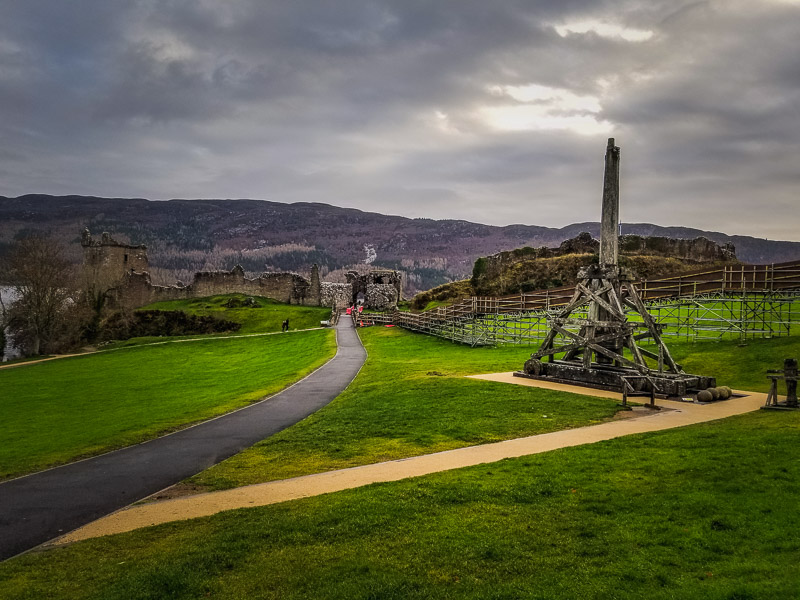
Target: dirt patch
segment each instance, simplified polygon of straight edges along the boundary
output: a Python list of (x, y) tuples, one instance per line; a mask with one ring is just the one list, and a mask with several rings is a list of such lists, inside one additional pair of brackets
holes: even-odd
[(634, 418), (651, 415), (657, 412), (668, 412), (674, 410), (674, 409), (661, 406), (654, 410), (645, 406), (631, 406), (629, 410), (620, 410), (613, 416), (612, 420), (620, 420)]
[(145, 504), (165, 500), (195, 495), (205, 493), (212, 489), (208, 486), (185, 483), (181, 482), (148, 497), (135, 504)]

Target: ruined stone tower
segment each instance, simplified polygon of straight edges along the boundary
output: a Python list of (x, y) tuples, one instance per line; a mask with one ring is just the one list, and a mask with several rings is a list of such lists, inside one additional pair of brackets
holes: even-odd
[(93, 239), (87, 227), (82, 234), (81, 243), (84, 255), (83, 270), (88, 289), (103, 293), (125, 279), (126, 275), (134, 272), (143, 273), (148, 271), (148, 262), (147, 249), (145, 245), (132, 245), (120, 243), (112, 238), (109, 233), (104, 232), (99, 240)]

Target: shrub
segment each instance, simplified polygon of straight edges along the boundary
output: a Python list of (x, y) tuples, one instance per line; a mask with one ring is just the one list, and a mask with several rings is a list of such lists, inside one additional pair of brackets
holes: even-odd
[(181, 311), (142, 310), (130, 314), (119, 312), (113, 314), (102, 324), (100, 338), (104, 340), (124, 340), (134, 337), (157, 336), (173, 336), (231, 332), (240, 330), (241, 324), (208, 316), (191, 315)]

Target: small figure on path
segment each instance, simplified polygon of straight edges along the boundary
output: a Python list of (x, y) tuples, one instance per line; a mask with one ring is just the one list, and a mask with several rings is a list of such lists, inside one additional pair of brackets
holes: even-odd
[(282, 322), (282, 332), (288, 332), (289, 328), (289, 319), (287, 319)]

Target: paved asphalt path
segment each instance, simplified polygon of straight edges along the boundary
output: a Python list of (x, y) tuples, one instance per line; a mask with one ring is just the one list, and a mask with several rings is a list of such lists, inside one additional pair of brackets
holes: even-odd
[(349, 318), (342, 318), (336, 330), (338, 351), (333, 359), (304, 379), (269, 399), (172, 434), (96, 457), (0, 483), (0, 560), (13, 556), (172, 485), (217, 463), (308, 416), (334, 399), (353, 379), (365, 361), (366, 353)]

